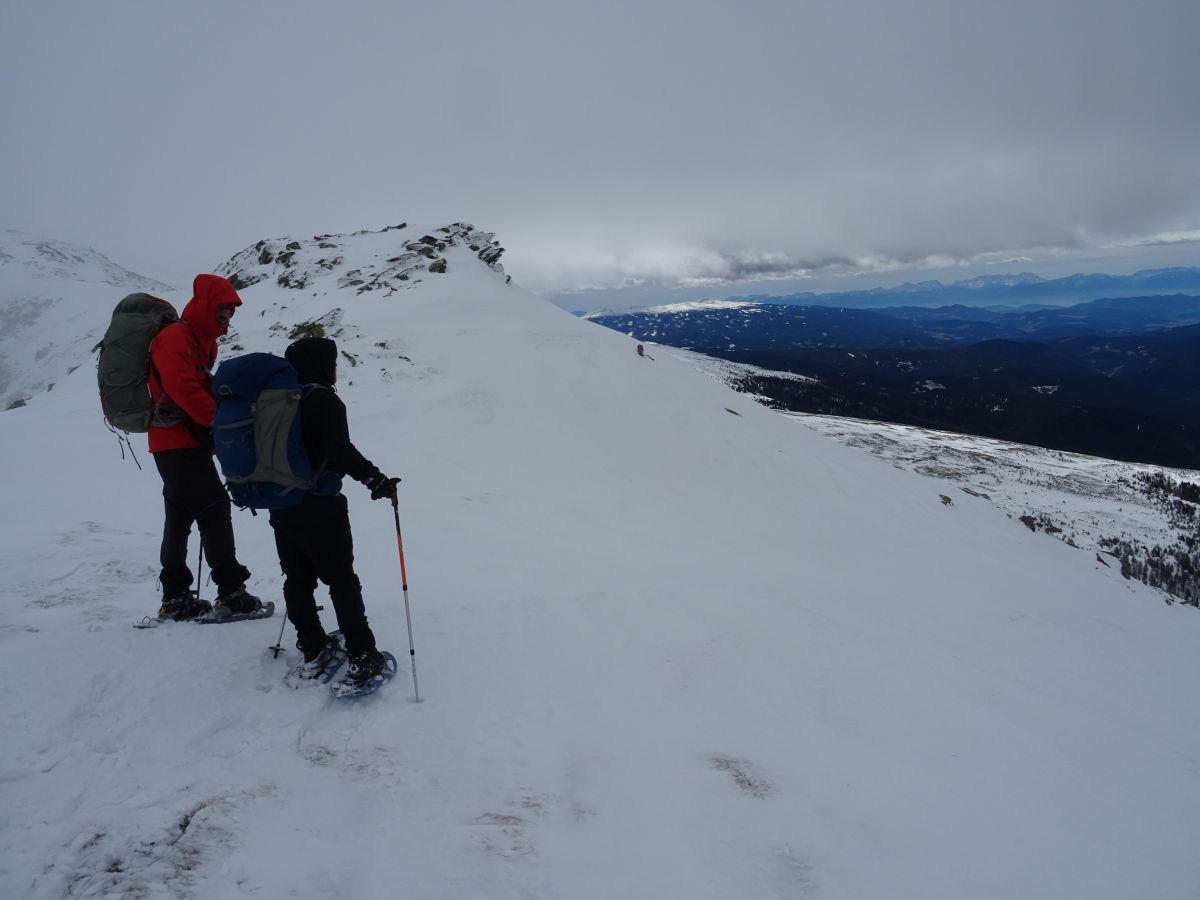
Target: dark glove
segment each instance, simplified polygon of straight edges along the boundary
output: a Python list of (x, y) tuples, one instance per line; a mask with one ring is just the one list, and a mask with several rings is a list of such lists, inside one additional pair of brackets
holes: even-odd
[(201, 445), (203, 449), (213, 450), (215, 446), (213, 431), (212, 427), (205, 427), (198, 424), (189, 419), (188, 424), (193, 435)]
[(399, 477), (389, 478), (382, 474), (378, 474), (366, 483), (366, 487), (370, 490), (370, 497), (374, 500), (396, 497), (396, 486), (401, 480)]

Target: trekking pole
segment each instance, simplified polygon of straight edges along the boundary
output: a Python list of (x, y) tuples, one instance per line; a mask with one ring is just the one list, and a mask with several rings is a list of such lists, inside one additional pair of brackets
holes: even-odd
[(280, 632), (275, 645), (269, 647), (268, 649), (273, 651), (273, 658), (277, 658), (280, 652), (284, 649), (282, 646), (282, 638), (288, 619), (286, 612), (282, 619)]
[(203, 540), (201, 536), (199, 542), (196, 581), (196, 596), (199, 600), (201, 591), (203, 584), (202, 578), (203, 556)]
[(393, 484), (393, 492), (391, 497), (394, 515), (397, 542), (402, 578), (402, 590), (404, 599), (414, 686), (414, 694), (415, 702), (420, 702), (413, 637), (405, 561), (398, 509), (398, 498), (396, 488)]
[[(277, 658), (280, 652), (284, 650), (282, 646), (282, 637), (289, 620), (285, 610), (284, 618), (281, 623), (281, 629), (276, 644), (268, 647), (269, 650), (273, 651), (273, 658)], [(320, 612), (325, 609), (324, 605), (317, 605), (317, 611)], [(286, 597), (285, 602), (286, 605)]]

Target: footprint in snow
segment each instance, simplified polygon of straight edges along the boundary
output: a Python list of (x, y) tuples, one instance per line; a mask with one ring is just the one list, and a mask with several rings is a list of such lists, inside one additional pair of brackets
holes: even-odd
[[(517, 801), (506, 803), (502, 811), (489, 811), (477, 817), (473, 824), (477, 827), (476, 838), (485, 851), (506, 858), (524, 857), (535, 853), (536, 845), (530, 833), (539, 823), (554, 811), (560, 803), (559, 799), (550, 795), (536, 792), (524, 793)], [(568, 809), (574, 822), (582, 822), (595, 813), (579, 804), (570, 804)]]
[(194, 872), (209, 861), (220, 862), (237, 841), (233, 816), (234, 804), (226, 797), (216, 796), (185, 807), (152, 833), (136, 833), (115, 823), (100, 823), (75, 837), (46, 868), (32, 886), (36, 891), (68, 897), (124, 897), (189, 896), (194, 885)]
[(378, 781), (391, 785), (397, 785), (405, 780), (405, 773), (394, 749), (379, 745), (366, 749), (344, 749), (340, 751), (318, 743), (298, 746), (301, 756), (313, 765), (338, 770), (354, 778)]

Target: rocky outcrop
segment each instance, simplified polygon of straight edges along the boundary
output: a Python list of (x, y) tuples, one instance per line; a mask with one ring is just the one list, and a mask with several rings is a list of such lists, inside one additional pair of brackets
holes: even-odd
[(499, 261), (505, 249), (496, 242), (494, 234), (477, 230), (472, 225), (460, 222), (421, 234), (400, 236), (394, 241), (380, 236), (409, 229), (406, 223), (387, 227), (379, 231), (361, 231), (346, 235), (321, 234), (305, 241), (288, 238), (261, 241), (237, 254), (217, 269), (217, 273), (226, 277), (239, 289), (272, 278), (282, 287), (300, 290), (308, 287), (319, 277), (336, 272), (338, 288), (353, 288), (357, 293), (380, 292), (385, 296), (414, 286), (426, 275), (447, 273), (448, 262), (444, 255), (450, 247), (465, 246), (494, 271), (504, 274)]

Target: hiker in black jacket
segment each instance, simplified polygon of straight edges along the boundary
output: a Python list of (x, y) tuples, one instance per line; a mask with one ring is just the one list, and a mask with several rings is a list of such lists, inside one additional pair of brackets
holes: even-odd
[(270, 520), (285, 581), (283, 591), (289, 619), (297, 630), (297, 646), (304, 655), (306, 666), (318, 672), (337, 649), (336, 640), (327, 636), (321, 623), (314, 594), (318, 579), (327, 585), (349, 659), (348, 678), (366, 682), (386, 665), (376, 646), (375, 639), (367, 620), (360, 581), (353, 567), (353, 543), (347, 501), (340, 489), (344, 474), (368, 486), (372, 499), (393, 498), (399, 478), (388, 478), (356, 449), (349, 437), (346, 408), (333, 389), (336, 381), (337, 347), (333, 340), (308, 336), (291, 344), (284, 355), (297, 371), (302, 384), (318, 386), (306, 390), (300, 406), (303, 441), (312, 464), (323, 472), (317, 486), (298, 506), (270, 512)]

